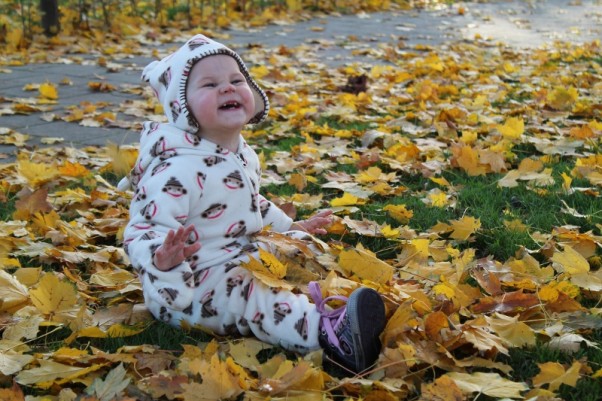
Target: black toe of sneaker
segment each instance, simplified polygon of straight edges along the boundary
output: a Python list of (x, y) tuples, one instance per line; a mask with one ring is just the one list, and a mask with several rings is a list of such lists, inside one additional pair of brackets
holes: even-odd
[(385, 307), (380, 295), (375, 291), (369, 288), (361, 288), (354, 291), (348, 298), (344, 317), (335, 332), (339, 342), (339, 347), (334, 346), (324, 331), (320, 333), (320, 342), (326, 354), (335, 361), (355, 373), (360, 373), (371, 367), (377, 359), (381, 350), (380, 336), (385, 326)]

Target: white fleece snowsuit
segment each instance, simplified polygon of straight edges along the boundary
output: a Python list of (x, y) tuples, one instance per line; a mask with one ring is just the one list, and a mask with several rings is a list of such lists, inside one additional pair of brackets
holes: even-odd
[[(252, 334), (263, 341), (301, 352), (318, 348), (319, 313), (307, 297), (280, 288), (270, 288), (254, 278), (240, 263), (251, 255), (257, 259), (258, 244), (250, 236), (269, 224), (274, 231), (283, 232), (290, 228), (292, 221), (282, 210), (259, 194), (260, 167), (257, 155), (241, 137), (238, 152), (232, 152), (196, 135), (199, 124), (188, 110), (186, 98), (186, 83), (191, 67), (200, 59), (216, 54), (227, 54), (237, 61), (255, 96), (257, 113), (250, 122), (260, 122), (268, 112), (267, 97), (250, 76), (240, 57), (230, 49), (201, 35), (196, 35), (172, 55), (147, 65), (142, 76), (155, 91), (166, 112), (169, 123), (146, 122), (141, 133), (139, 157), (130, 175), (120, 183), (120, 188), (133, 187), (134, 193), (130, 208), (130, 220), (124, 232), (124, 246), (142, 284), (146, 306), (156, 318), (177, 326), (183, 321), (207, 328), (220, 335)], [(168, 271), (158, 270), (153, 263), (153, 252), (162, 244), (168, 232), (191, 224), (196, 227), (189, 241), (199, 241), (201, 248), (193, 257)]]

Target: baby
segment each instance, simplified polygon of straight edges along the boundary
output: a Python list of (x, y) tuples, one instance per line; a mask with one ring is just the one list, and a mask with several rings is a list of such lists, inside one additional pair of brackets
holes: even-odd
[[(141, 133), (139, 157), (130, 175), (120, 183), (120, 188), (133, 187), (134, 193), (130, 208), (130, 220), (124, 232), (124, 246), (141, 281), (146, 305), (156, 318), (177, 326), (184, 321), (193, 326), (201, 326), (221, 335), (253, 335), (263, 341), (301, 353), (321, 348), (330, 359), (354, 372), (361, 372), (373, 365), (381, 351), (379, 337), (385, 325), (384, 302), (375, 290), (360, 287), (347, 298), (331, 297), (324, 299), (317, 283), (308, 283), (313, 303), (307, 297), (281, 288), (272, 288), (257, 280), (241, 263), (249, 261), (249, 255), (257, 259), (260, 245), (251, 236), (268, 226), (276, 232), (323, 234), (331, 219), (331, 211), (323, 211), (308, 219), (294, 222), (279, 208), (260, 194), (260, 165), (257, 155), (240, 134), (246, 124), (260, 122), (266, 117), (269, 107), (267, 96), (252, 78), (238, 54), (221, 44), (198, 34), (178, 50), (160, 61), (154, 61), (144, 69), (142, 77), (154, 90), (166, 113), (168, 123), (146, 122)], [(333, 298), (346, 301), (345, 306), (332, 310), (326, 303)]]

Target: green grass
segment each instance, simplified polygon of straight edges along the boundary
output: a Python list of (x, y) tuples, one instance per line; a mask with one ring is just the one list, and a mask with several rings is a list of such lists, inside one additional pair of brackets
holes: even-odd
[[(478, 257), (491, 256), (498, 260), (505, 261), (523, 247), (534, 251), (542, 245), (534, 240), (532, 234), (539, 232), (549, 234), (556, 227), (567, 225), (579, 226), (581, 233), (597, 229), (596, 224), (602, 223), (602, 215), (595, 197), (578, 191), (568, 195), (563, 189), (561, 174), (570, 174), (574, 160), (559, 158), (545, 167), (553, 168), (554, 185), (537, 188), (523, 181), (515, 188), (502, 188), (497, 183), (506, 173), (471, 176), (459, 169), (445, 170), (442, 175), (457, 190), (455, 206), (442, 208), (429, 206), (422, 201), (427, 191), (438, 186), (419, 174), (398, 173), (399, 183), (409, 189), (402, 194), (394, 198), (374, 196), (352, 218), (373, 220), (381, 224), (401, 225), (382, 210), (387, 204), (403, 204), (415, 214), (407, 225), (419, 232), (424, 232), (440, 222), (448, 223), (466, 216), (478, 218), (482, 226), (469, 242), (457, 244), (460, 248), (471, 247), (476, 249)], [(276, 151), (289, 151), (305, 141), (300, 135), (292, 135), (264, 145), (264, 150), (269, 153)], [(349, 238), (350, 244), (359, 242), (380, 255), (391, 256), (391, 245), (379, 238)], [(512, 151), (515, 156), (512, 163), (515, 169), (522, 159), (539, 154), (533, 144), (517, 144)], [(320, 117), (316, 123), (340, 129), (367, 129), (367, 124), (345, 124), (333, 118)], [(289, 196), (297, 192), (291, 185), (270, 185), (264, 188), (265, 193), (281, 196)], [(314, 195), (321, 192), (326, 200), (340, 196), (341, 192), (337, 190), (325, 190), (318, 185), (308, 185), (304, 192)], [(350, 164), (339, 164), (332, 170), (352, 174), (358, 173), (358, 166)], [(525, 231), (511, 230), (505, 225), (514, 220), (521, 222), (525, 227)], [(589, 217), (583, 218), (564, 213), (565, 205)], [(590, 183), (585, 180), (574, 178), (573, 187), (590, 187)], [(388, 172), (386, 166), (377, 164), (384, 172)]]
[[(163, 350), (168, 350), (178, 352), (183, 350), (182, 344), (197, 344), (210, 341), (213, 337), (200, 331), (188, 331), (167, 324), (157, 320), (153, 320), (143, 331), (135, 335), (124, 337), (93, 338), (85, 337), (80, 337), (68, 346), (79, 349), (87, 349), (94, 347), (108, 353), (114, 353), (120, 348), (126, 346), (134, 346), (147, 344), (151, 344)], [(40, 352), (53, 351), (62, 346), (66, 346), (65, 341), (71, 333), (71, 330), (63, 326), (57, 328), (49, 327), (45, 331), (41, 331), (37, 339), (28, 344), (33, 348)]]
[[(533, 238), (534, 233), (550, 234), (556, 227), (567, 225), (578, 226), (580, 232), (599, 231), (596, 225), (602, 223), (602, 213), (599, 209), (599, 198), (577, 191), (568, 195), (562, 187), (561, 173), (570, 174), (575, 160), (559, 158), (545, 167), (551, 168), (555, 184), (546, 187), (534, 188), (524, 181), (514, 188), (502, 188), (497, 183), (506, 173), (471, 176), (458, 169), (446, 170), (442, 175), (457, 190), (455, 207), (441, 208), (428, 206), (422, 200), (426, 191), (438, 187), (432, 181), (417, 174), (398, 173), (399, 183), (409, 190), (394, 198), (374, 196), (351, 217), (358, 220), (367, 219), (394, 226), (400, 226), (382, 209), (389, 204), (403, 204), (414, 213), (407, 226), (419, 232), (424, 232), (440, 222), (448, 222), (467, 216), (478, 218), (482, 226), (469, 242), (455, 244), (461, 248), (475, 248), (478, 257), (490, 256), (500, 261), (508, 260), (522, 247), (536, 251), (543, 245)], [(567, 368), (576, 360), (586, 361), (594, 369), (602, 369), (602, 351), (593, 347), (582, 346), (578, 352), (572, 354), (554, 349), (542, 342), (531, 348), (510, 348), (510, 355), (498, 357), (500, 361), (512, 366), (511, 378), (516, 381), (525, 381), (533, 388), (532, 378), (540, 372), (537, 364), (551, 361), (561, 363)], [(597, 401), (602, 399), (602, 380), (583, 375), (574, 388), (563, 384), (558, 391), (560, 399), (579, 401)], [(383, 238), (364, 237), (350, 234), (338, 239), (354, 245), (359, 243), (375, 252), (382, 259), (394, 258), (400, 252), (394, 243)], [(533, 145), (521, 144), (512, 149), (515, 156), (512, 168), (516, 168), (522, 159), (539, 154)], [(308, 186), (305, 192), (312, 194), (322, 193), (329, 198), (340, 196), (340, 191), (328, 192), (318, 186)], [(597, 328), (581, 335), (597, 344), (602, 343), (602, 329)], [(289, 195), (296, 191), (288, 185), (274, 186), (268, 188), (274, 195)], [(523, 231), (508, 229), (504, 222), (518, 220), (527, 228)], [(359, 171), (356, 165), (339, 165), (336, 170), (354, 174)], [(574, 177), (572, 187), (592, 187), (588, 181)], [(573, 216), (562, 211), (567, 206), (574, 209), (588, 218)], [(584, 306), (599, 307), (599, 299), (583, 299)], [(485, 401), (493, 399), (481, 394), (476, 398)], [(287, 150), (281, 141), (277, 146), (279, 150)], [(332, 126), (337, 122), (321, 121)], [(290, 142), (299, 145), (298, 139)], [(378, 165), (387, 173), (386, 167)]]
[(189, 344), (196, 345), (202, 342), (206, 342), (211, 341), (212, 337), (205, 333), (198, 331), (186, 331), (180, 328), (169, 325), (160, 321), (154, 320), (145, 330), (138, 334), (127, 337), (121, 337), (93, 339), (78, 339), (80, 346), (84, 346), (89, 345), (101, 349), (106, 352), (116, 352), (120, 347), (148, 344), (152, 344), (162, 350), (177, 351), (183, 351), (182, 344)]
[[(509, 364), (513, 369), (512, 378), (517, 381), (524, 381), (531, 385), (530, 380), (540, 372), (539, 364), (550, 362), (556, 362), (562, 364), (567, 370), (574, 361), (586, 362), (595, 369), (602, 369), (602, 350), (593, 347), (583, 346), (574, 354), (551, 348), (546, 343), (539, 343), (535, 346), (530, 348), (510, 348), (508, 356), (499, 357), (500, 361)], [(583, 376), (574, 387), (562, 384), (558, 391), (560, 399), (567, 401), (599, 401), (602, 397), (602, 378), (595, 379), (588, 376)], [(602, 343), (602, 329), (597, 329), (584, 336), (589, 340), (597, 344)]]

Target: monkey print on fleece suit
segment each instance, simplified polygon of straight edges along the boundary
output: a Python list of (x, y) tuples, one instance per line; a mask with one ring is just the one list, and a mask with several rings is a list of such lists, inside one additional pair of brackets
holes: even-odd
[[(236, 60), (255, 97), (256, 113), (250, 122), (259, 122), (266, 116), (269, 107), (267, 97), (250, 76), (240, 57), (228, 48), (198, 34), (172, 55), (148, 65), (143, 72), (143, 79), (150, 84), (166, 111), (168, 123), (146, 122), (141, 133), (139, 157), (130, 175), (120, 183), (120, 188), (132, 187), (134, 193), (130, 209), (130, 220), (125, 230), (124, 241), (126, 250), (142, 284), (146, 305), (156, 318), (175, 325), (183, 321), (208, 328), (217, 334), (252, 334), (263, 341), (301, 352), (318, 348), (318, 325), (320, 314), (306, 296), (271, 288), (254, 279), (248, 270), (238, 265), (252, 255), (257, 258), (258, 244), (251, 241), (250, 236), (269, 224), (274, 231), (284, 232), (290, 228), (292, 220), (274, 204), (259, 194), (260, 167), (257, 155), (241, 136), (238, 152), (232, 152), (196, 135), (199, 124), (187, 108), (186, 85), (189, 72), (196, 62), (211, 55), (226, 54)], [(189, 240), (200, 242), (201, 248), (193, 257), (168, 271), (162, 271), (153, 266), (153, 251), (163, 243), (168, 230), (191, 224), (196, 227)]]
[[(261, 171), (257, 155), (238, 133), (245, 122), (254, 123), (264, 120), (269, 107), (267, 97), (251, 77), (240, 57), (230, 49), (199, 34), (170, 56), (150, 64), (143, 70), (143, 78), (154, 90), (166, 113), (167, 123), (146, 122), (141, 133), (139, 156), (130, 174), (118, 185), (121, 190), (132, 188), (134, 192), (130, 208), (130, 219), (124, 233), (124, 247), (141, 281), (146, 305), (156, 318), (177, 326), (183, 322), (207, 328), (220, 335), (253, 335), (262, 341), (300, 352), (323, 348), (326, 355), (354, 372), (363, 371), (372, 365), (380, 353), (379, 336), (385, 325), (384, 303), (377, 292), (366, 287), (356, 289), (349, 297), (335, 296), (324, 298), (316, 282), (309, 283), (309, 292), (313, 300), (285, 289), (267, 287), (240, 264), (258, 256), (259, 247), (270, 247), (253, 240), (253, 235), (269, 225), (272, 230), (298, 236), (306, 233), (290, 231), (293, 221), (279, 208), (259, 193)], [(202, 63), (192, 73), (191, 85), (194, 96), (187, 100), (187, 81), (196, 62), (215, 55), (222, 56)], [(328, 304), (331, 300), (346, 301), (344, 306), (333, 310)], [(223, 87), (240, 97), (223, 100)], [(170, 267), (184, 258), (177, 251), (186, 248), (187, 260)], [(305, 224), (323, 224), (312, 217)], [(237, 118), (223, 118), (222, 112)], [(174, 247), (174, 234), (179, 236)], [(211, 137), (223, 147), (207, 139)]]

